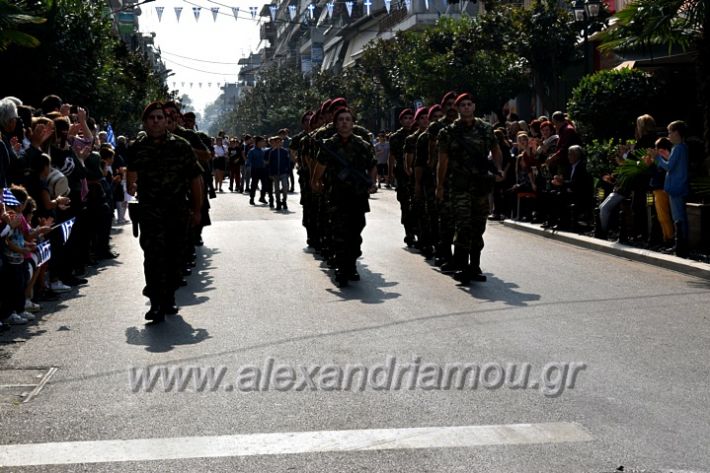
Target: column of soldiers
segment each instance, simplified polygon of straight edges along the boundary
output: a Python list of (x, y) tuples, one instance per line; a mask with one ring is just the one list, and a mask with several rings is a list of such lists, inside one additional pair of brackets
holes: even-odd
[(356, 124), (354, 115), (343, 98), (324, 101), (318, 111), (304, 113), (302, 121), (303, 130), (293, 138), (290, 146), (299, 164), (299, 179), (301, 186), (303, 213), (303, 224), (307, 232), (307, 244), (335, 270), (335, 281), (340, 288), (360, 279), (355, 260), (361, 255), (362, 231), (366, 225), (365, 215), (369, 210), (369, 194), (375, 189), (376, 161), (368, 130)]
[(501, 179), (500, 167), (501, 153), (489, 123), (475, 117), (475, 99), (470, 93), (459, 94), (450, 91), (442, 99), (441, 104), (426, 109), (422, 108), (415, 113), (406, 108), (400, 115), (401, 128), (390, 137), (390, 154), (393, 166), (391, 170), (397, 181), (397, 197), (400, 203), (407, 247), (417, 247), (427, 259), (435, 258), (434, 262), (445, 274), (452, 274), (455, 279), (463, 284), (487, 280), (480, 267), (480, 257), (484, 244), (483, 239), (488, 213), (488, 196), (495, 181)]
[(138, 204), (130, 203), (131, 219), (140, 231), (140, 244), (144, 254), (144, 273), (146, 282), (143, 294), (150, 299), (151, 308), (145, 315), (146, 320), (159, 323), (168, 315), (178, 313), (175, 301), (175, 291), (186, 284), (184, 278), (195, 264), (194, 244), (201, 244), (200, 234), (203, 226), (210, 223), (206, 208), (206, 182), (211, 182), (211, 178), (205, 179), (207, 166), (202, 166), (212, 158), (205, 139), (196, 132), (180, 125), (181, 117), (176, 103), (153, 102), (147, 106), (142, 115), (144, 131), (127, 151), (127, 192), (138, 197)]

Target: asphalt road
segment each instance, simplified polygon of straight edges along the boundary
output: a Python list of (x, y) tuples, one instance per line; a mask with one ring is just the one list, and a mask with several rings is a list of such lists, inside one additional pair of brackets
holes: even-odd
[[(373, 196), (359, 265), (362, 281), (342, 290), (335, 287), (326, 267), (305, 248), (298, 194), (290, 195), (289, 213), (249, 206), (247, 196), (226, 193), (213, 200), (213, 225), (205, 230), (199, 270), (177, 297), (182, 312), (158, 326), (145, 326), (141, 251), (128, 226), (118, 227), (113, 240), (121, 258), (98, 269), (87, 286), (73, 292), (34, 325), (0, 336), (0, 384), (12, 385), (13, 370), (58, 368), (32, 401), (21, 403), (0, 395), (0, 464), (12, 471), (103, 471), (414, 472), (608, 472), (623, 464), (626, 470), (710, 472), (710, 283), (681, 274), (560, 243), (494, 224), (488, 227), (482, 266), (489, 282), (462, 288), (404, 247), (394, 192), (383, 190)], [(131, 388), (129, 374), (164, 366), (226, 369), (223, 381), (214, 391), (201, 392), (189, 384), (184, 392), (168, 391), (159, 382), (152, 391)], [(327, 389), (338, 374), (358, 365), (370, 370), (391, 362), (412, 368), (419, 357), (419, 385), (397, 389)], [(268, 362), (318, 373), (315, 386), (249, 391), (255, 385), (245, 365), (265, 366)], [(450, 363), (474, 363), (488, 372), (475, 389), (437, 389), (435, 377), (421, 378), (426, 363), (430, 374)], [(512, 389), (495, 378), (510, 363), (529, 364), (538, 388)], [(562, 363), (577, 363), (574, 388), (558, 389)], [(0, 387), (0, 394), (18, 388)]]

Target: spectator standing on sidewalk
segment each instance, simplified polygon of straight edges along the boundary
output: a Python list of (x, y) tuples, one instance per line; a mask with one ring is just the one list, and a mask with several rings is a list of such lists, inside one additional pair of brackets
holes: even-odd
[(266, 161), (268, 161), (268, 173), (273, 185), (273, 191), (275, 195), (277, 205), (276, 210), (288, 210), (287, 203), (287, 196), (289, 189), (289, 174), (292, 168), (290, 156), (288, 151), (282, 147), (283, 141), (280, 135), (270, 138), (271, 147), (267, 154)]

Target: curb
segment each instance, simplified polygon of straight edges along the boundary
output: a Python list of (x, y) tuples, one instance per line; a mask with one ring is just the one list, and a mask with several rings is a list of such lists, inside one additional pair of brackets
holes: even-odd
[(504, 226), (528, 232), (543, 237), (589, 249), (660, 267), (703, 279), (710, 280), (710, 264), (708, 264), (664, 254), (649, 250), (636, 248), (616, 242), (612, 242), (573, 233), (547, 230), (543, 229), (538, 225), (510, 220), (505, 220), (501, 222)]

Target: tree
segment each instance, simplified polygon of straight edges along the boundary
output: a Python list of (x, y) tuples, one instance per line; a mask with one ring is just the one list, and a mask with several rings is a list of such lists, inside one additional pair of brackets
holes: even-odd
[[(579, 55), (576, 48), (577, 38), (577, 32), (574, 27), (573, 17), (569, 10), (562, 7), (558, 0), (536, 0), (530, 8), (519, 8), (511, 9), (520, 33), (520, 39), (517, 43), (519, 53), (527, 62), (529, 66), (529, 76), (535, 93), (542, 103), (542, 110), (537, 111), (561, 109), (563, 104), (554, 102), (554, 97), (558, 97), (560, 82), (567, 67), (577, 59)], [(554, 41), (549, 40), (554, 37)]]
[(24, 25), (33, 24), (40, 24), (46, 22), (47, 19), (27, 14), (21, 7), (23, 2), (18, 2), (14, 5), (9, 3), (5, 0), (0, 0), (0, 51), (6, 50), (9, 45), (14, 44), (21, 47), (30, 48), (39, 46), (40, 42), (37, 38), (21, 30)]
[(710, 45), (706, 31), (710, 20), (707, 14), (707, 0), (634, 0), (616, 14), (616, 23), (603, 34), (600, 49), (604, 51), (625, 51), (642, 49), (656, 45), (667, 45), (669, 53), (676, 46), (685, 51), (692, 50), (697, 51), (696, 72), (699, 95), (698, 100), (702, 107), (704, 126), (703, 136), (705, 144), (706, 168), (710, 171), (710, 103), (710, 94), (708, 90), (708, 78), (710, 71), (708, 56)]

